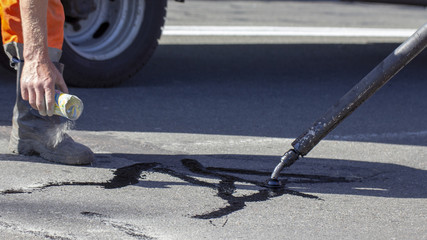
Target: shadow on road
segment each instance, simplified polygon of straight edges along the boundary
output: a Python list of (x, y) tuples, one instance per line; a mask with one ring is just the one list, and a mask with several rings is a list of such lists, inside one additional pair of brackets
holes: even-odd
[[(106, 89), (71, 89), (71, 92), (82, 98), (85, 104), (85, 112), (75, 127), (79, 130), (98, 131), (168, 132), (296, 138), (356, 83), (386, 56), (396, 48), (399, 44), (376, 43), (378, 44), (247, 44), (225, 45), (160, 45), (149, 64), (137, 75), (119, 87)], [(426, 97), (427, 54), (423, 53), (330, 134), (336, 139), (418, 145), (427, 146), (427, 131), (425, 120), (427, 116)], [(8, 78), (1, 78), (0, 101), (11, 104), (0, 105), (0, 125), (10, 125), (11, 112), (14, 96), (14, 83)]]
[[(251, 161), (260, 162), (274, 162), (277, 158), (270, 156), (218, 155), (178, 156), (172, 155), (117, 154), (97, 154), (94, 168), (104, 168), (103, 164), (108, 164), (112, 161), (119, 161), (124, 159), (135, 161), (133, 165), (117, 168), (109, 181), (103, 182), (59, 181), (46, 183), (41, 189), (60, 186), (99, 186), (106, 190), (135, 185), (145, 188), (170, 188), (177, 185), (192, 185), (212, 189), (217, 192), (216, 196), (228, 202), (228, 206), (193, 216), (195, 218), (207, 219), (218, 218), (229, 214), (244, 208), (248, 202), (261, 202), (287, 194), (307, 199), (318, 200), (325, 200), (318, 194), (329, 194), (371, 196), (389, 198), (427, 198), (427, 191), (425, 187), (427, 180), (427, 171), (395, 164), (346, 160), (316, 159), (306, 158), (298, 162), (281, 174), (282, 187), (277, 189), (267, 188), (266, 181), (269, 177), (271, 172), (257, 169), (249, 166)], [(234, 168), (219, 166), (215, 163), (224, 160), (249, 160), (246, 168)], [(178, 181), (169, 181), (150, 180), (149, 173), (162, 173), (178, 179)], [(0, 154), (0, 159), (6, 159), (10, 161), (20, 161), (24, 158), (13, 155)], [(2, 191), (0, 194), (16, 194), (29, 192), (10, 189)], [(49, 164), (40, 158), (32, 158), (32, 161)], [(238, 192), (246, 189), (244, 195)]]

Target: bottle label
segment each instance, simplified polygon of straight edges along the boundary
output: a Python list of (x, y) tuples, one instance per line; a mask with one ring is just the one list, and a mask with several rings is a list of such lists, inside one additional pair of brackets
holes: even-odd
[(56, 91), (55, 96), (55, 101), (54, 114), (65, 117), (71, 120), (76, 120), (79, 118), (83, 111), (83, 102), (76, 96), (60, 92), (61, 91)]

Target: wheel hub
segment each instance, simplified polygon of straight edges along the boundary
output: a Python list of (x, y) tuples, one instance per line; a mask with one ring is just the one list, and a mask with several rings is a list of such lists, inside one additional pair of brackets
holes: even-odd
[(64, 8), (71, 6), (66, 11), (66, 21), (64, 29), (65, 41), (71, 48), (75, 52), (80, 56), (89, 60), (93, 60), (102, 61), (111, 59), (123, 53), (134, 41), (143, 22), (145, 6), (145, 0), (112, 0), (108, 1), (102, 0), (82, 0), (74, 1), (65, 1)]

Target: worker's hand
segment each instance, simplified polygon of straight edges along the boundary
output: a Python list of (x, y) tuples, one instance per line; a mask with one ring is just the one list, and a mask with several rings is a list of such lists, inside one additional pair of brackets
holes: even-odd
[(50, 60), (45, 61), (25, 61), (21, 76), (21, 93), (24, 100), (28, 101), (31, 107), (39, 111), (40, 115), (45, 116), (52, 116), (54, 112), (54, 107), (55, 85), (63, 92), (68, 93), (68, 89), (61, 74)]

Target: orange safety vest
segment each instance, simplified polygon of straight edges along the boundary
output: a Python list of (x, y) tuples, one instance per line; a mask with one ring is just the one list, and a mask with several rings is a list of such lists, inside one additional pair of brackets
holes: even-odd
[[(0, 0), (1, 33), (2, 35), (3, 45), (11, 42), (24, 43), (22, 32), (20, 13), (19, 0)], [(48, 5), (47, 21), (48, 43), (48, 47), (62, 49), (63, 40), (64, 36), (64, 32), (63, 28), (65, 19), (64, 9), (60, 0), (49, 0)]]

